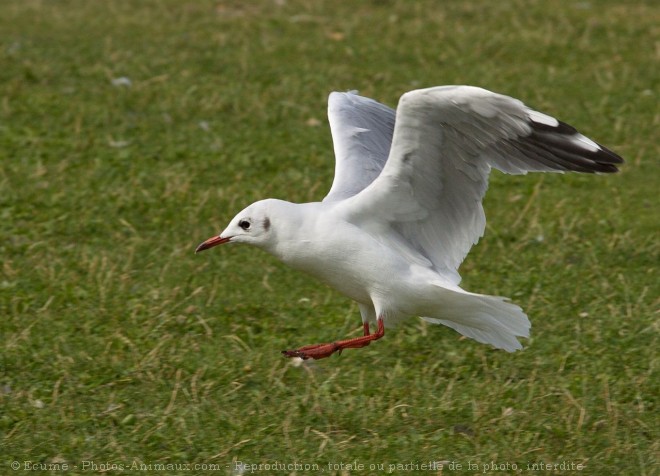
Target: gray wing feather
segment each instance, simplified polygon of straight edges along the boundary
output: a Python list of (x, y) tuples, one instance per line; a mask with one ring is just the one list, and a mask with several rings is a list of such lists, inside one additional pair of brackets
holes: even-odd
[(334, 92), (329, 95), (328, 108), (328, 115), (333, 139), (336, 162), (334, 179), (331, 189), (323, 201), (335, 201), (342, 200), (357, 194), (376, 179), (385, 165), (390, 151), (395, 119), (395, 111), (390, 108), (371, 99), (360, 96), (352, 92), (343, 93)]

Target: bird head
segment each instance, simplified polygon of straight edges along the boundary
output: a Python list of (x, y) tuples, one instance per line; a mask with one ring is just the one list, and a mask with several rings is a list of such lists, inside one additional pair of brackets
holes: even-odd
[(202, 251), (225, 243), (245, 243), (261, 247), (265, 247), (272, 239), (272, 224), (269, 215), (269, 200), (262, 200), (251, 205), (240, 212), (234, 217), (226, 228), (218, 235), (210, 238), (202, 243), (196, 248), (196, 252)]

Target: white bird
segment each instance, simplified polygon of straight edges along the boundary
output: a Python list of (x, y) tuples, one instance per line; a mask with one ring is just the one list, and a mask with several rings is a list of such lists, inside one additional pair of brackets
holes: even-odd
[[(292, 267), (308, 273), (357, 302), (363, 323), (364, 336), (282, 352), (289, 357), (321, 359), (343, 349), (362, 347), (383, 336), (385, 328), (403, 318), (416, 315), (429, 322), (443, 324), (472, 339), (511, 352), (523, 348), (516, 337), (529, 337), (530, 322), (521, 308), (502, 297), (470, 293), (459, 287), (458, 267), (485, 230), (485, 217), (482, 205), (491, 167), (510, 174), (566, 171), (612, 173), (622, 161), (621, 157), (549, 115), (531, 109), (516, 99), (471, 86), (446, 86), (410, 91), (401, 97), (396, 111), (352, 92), (330, 94), (328, 112), (336, 159), (334, 180), (328, 195), (320, 202), (297, 204), (275, 199), (259, 200), (236, 215), (223, 232), (199, 244), (197, 252), (224, 243), (245, 243), (261, 248)], [(376, 321), (378, 331), (370, 335), (368, 323)]]

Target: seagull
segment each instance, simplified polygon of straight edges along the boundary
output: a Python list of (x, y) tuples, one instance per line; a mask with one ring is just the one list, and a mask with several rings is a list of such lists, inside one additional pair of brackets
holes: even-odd
[[(614, 173), (623, 160), (619, 155), (579, 133), (575, 128), (546, 114), (533, 110), (517, 99), (472, 86), (441, 86), (407, 92), (400, 99), (396, 111), (378, 102), (351, 92), (332, 92), (329, 97), (328, 114), (337, 164), (331, 189), (322, 201), (298, 204), (276, 199), (259, 200), (238, 213), (221, 233), (199, 244), (196, 253), (224, 243), (245, 243), (264, 250), (291, 267), (307, 273), (357, 302), (363, 323), (363, 336), (281, 351), (286, 357), (321, 359), (346, 349), (364, 347), (383, 337), (386, 329), (406, 317), (417, 316), (428, 322), (447, 326), (465, 336), (511, 353), (522, 348), (517, 337), (529, 337), (530, 321), (521, 308), (504, 297), (472, 293), (461, 288), (458, 268), (468, 252), (484, 233), (486, 223), (482, 200), (487, 189), (489, 174), (493, 168), (506, 173), (551, 172)], [(370, 334), (369, 325), (375, 323), (376, 331)]]

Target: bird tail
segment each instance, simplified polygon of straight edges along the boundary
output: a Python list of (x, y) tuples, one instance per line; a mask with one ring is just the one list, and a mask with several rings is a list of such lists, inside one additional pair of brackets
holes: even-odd
[(523, 348), (516, 337), (529, 337), (529, 332), (531, 325), (529, 319), (519, 306), (509, 302), (507, 298), (502, 297), (470, 293), (459, 288), (452, 290), (442, 287), (443, 295), (442, 304), (440, 312), (433, 312), (434, 317), (421, 317), (425, 321), (450, 327), (465, 336), (482, 343), (490, 344), (497, 348), (512, 352)]

